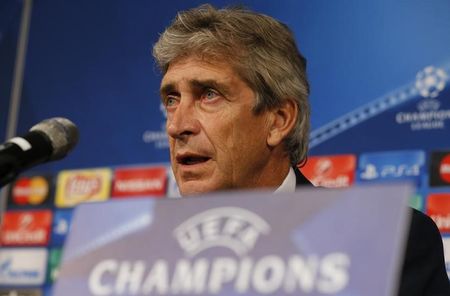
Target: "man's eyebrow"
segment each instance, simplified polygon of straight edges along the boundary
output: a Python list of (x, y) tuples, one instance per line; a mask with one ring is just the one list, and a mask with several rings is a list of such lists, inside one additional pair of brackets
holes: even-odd
[(222, 83), (215, 81), (217, 80), (210, 79), (202, 80), (194, 79), (189, 81), (190, 85), (194, 88), (204, 89), (205, 88), (212, 88), (218, 91), (224, 95), (225, 95), (229, 94), (230, 90), (230, 88), (226, 85)]
[(167, 94), (175, 91), (176, 89), (175, 84), (173, 83), (169, 83), (162, 85), (160, 88), (160, 93), (162, 99), (166, 94)]
[[(197, 79), (193, 79), (188, 82), (191, 88), (195, 89), (199, 89), (212, 88), (218, 91), (222, 94), (227, 96), (230, 92), (230, 88), (226, 85), (222, 83), (220, 83), (213, 79), (209, 79), (201, 80)], [(177, 90), (176, 83), (168, 82), (160, 87), (160, 92), (161, 100), (164, 101), (165, 97), (167, 94), (177, 92)]]

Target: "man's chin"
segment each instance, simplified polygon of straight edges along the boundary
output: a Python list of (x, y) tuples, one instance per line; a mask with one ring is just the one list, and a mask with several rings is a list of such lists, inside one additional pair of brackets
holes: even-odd
[(182, 196), (197, 195), (213, 192), (219, 191), (221, 190), (219, 186), (214, 186), (214, 184), (210, 184), (209, 182), (195, 181), (186, 181), (178, 184), (179, 188), (179, 191)]

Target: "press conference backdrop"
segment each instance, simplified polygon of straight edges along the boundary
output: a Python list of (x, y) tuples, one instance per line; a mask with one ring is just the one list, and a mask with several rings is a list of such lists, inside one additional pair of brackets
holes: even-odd
[[(21, 87), (16, 134), (24, 133), (34, 124), (46, 118), (64, 116), (76, 122), (80, 131), (80, 142), (74, 152), (64, 160), (36, 167), (17, 181), (9, 198), (1, 240), (0, 270), (0, 285), (37, 288), (49, 293), (52, 282), (56, 276), (60, 253), (69, 226), (73, 206), (82, 201), (148, 195), (162, 197), (175, 194), (176, 187), (168, 169), (168, 152), (164, 126), (165, 117), (160, 105), (158, 90), (161, 77), (151, 57), (151, 47), (178, 11), (198, 6), (203, 1), (98, 1), (2, 0), (0, 4), (0, 138), (5, 140), (14, 81)], [(335, 187), (351, 186), (356, 183), (381, 182), (403, 179), (411, 180), (417, 184), (417, 194), (411, 198), (412, 205), (428, 213), (440, 227), (446, 249), (447, 265), (450, 271), (450, 196), (450, 4), (448, 0), (375, 1), (255, 1), (238, 2), (252, 9), (275, 17), (288, 25), (294, 32), (300, 49), (308, 59), (308, 74), (311, 85), (312, 126), (309, 161), (303, 172), (317, 185)], [(27, 41), (23, 79), (17, 80), (20, 27), (24, 3), (31, 8), (29, 31), (22, 31), (22, 37)], [(14, 278), (14, 269), (33, 271), (34, 278)], [(237, 3), (228, 1), (210, 1), (219, 7)], [(28, 256), (39, 259), (27, 261)]]

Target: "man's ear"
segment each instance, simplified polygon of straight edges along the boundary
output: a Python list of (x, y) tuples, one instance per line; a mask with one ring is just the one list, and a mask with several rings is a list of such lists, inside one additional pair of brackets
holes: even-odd
[(267, 139), (267, 144), (272, 147), (279, 145), (287, 136), (291, 132), (294, 127), (297, 120), (298, 112), (298, 106), (292, 99), (288, 99), (283, 102), (281, 106), (275, 108), (270, 111), (272, 119), (270, 128)]

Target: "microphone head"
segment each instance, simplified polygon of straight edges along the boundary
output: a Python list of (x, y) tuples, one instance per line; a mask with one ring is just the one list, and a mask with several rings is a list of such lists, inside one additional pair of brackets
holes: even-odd
[(50, 143), (52, 147), (52, 153), (49, 160), (55, 160), (60, 159), (66, 156), (69, 151), (74, 148), (78, 141), (79, 137), (78, 129), (74, 123), (69, 120), (65, 118), (59, 117), (54, 118), (46, 119), (37, 124), (30, 129), (30, 132), (38, 132), (46, 136)]

